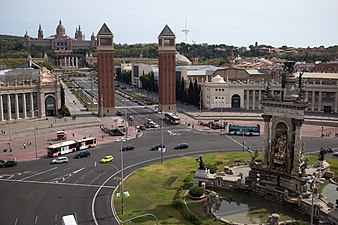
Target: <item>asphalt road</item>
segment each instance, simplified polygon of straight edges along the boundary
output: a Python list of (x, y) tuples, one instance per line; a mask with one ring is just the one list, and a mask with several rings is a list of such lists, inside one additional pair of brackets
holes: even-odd
[[(1, 208), (0, 213), (1, 225), (52, 224), (61, 224), (61, 216), (69, 214), (75, 215), (79, 224), (84, 225), (100, 225), (117, 224), (111, 204), (112, 194), (119, 182), (121, 166), (121, 142), (101, 145), (91, 149), (91, 157), (79, 159), (73, 159), (74, 154), (68, 154), (69, 163), (56, 165), (50, 163), (51, 159), (47, 158), (20, 163), (17, 167), (0, 169), (0, 190)], [(197, 155), (214, 152), (235, 151), (242, 151), (244, 142), (253, 149), (260, 149), (263, 144), (263, 137), (249, 137), (221, 135), (217, 133), (204, 133), (193, 130), (183, 125), (171, 125), (163, 123), (162, 129), (149, 129), (143, 132), (142, 137), (130, 140), (123, 144), (135, 144), (136, 150), (123, 152), (124, 176), (142, 167), (155, 163), (161, 163), (161, 154), (157, 151), (150, 151), (151, 146), (160, 143), (163, 135), (163, 142), (166, 146), (166, 151), (163, 155), (164, 162), (172, 158), (183, 157), (187, 155)], [(161, 125), (161, 114), (157, 114), (151, 109), (141, 108), (135, 103), (116, 94), (116, 103), (126, 118), (130, 115), (134, 116), (133, 127), (142, 124), (149, 118)], [(322, 147), (333, 147), (336, 143), (336, 139), (330, 138), (303, 138), (306, 148), (306, 153), (317, 152)], [(182, 142), (189, 143), (189, 148), (184, 150), (173, 150), (174, 145)], [(111, 155), (115, 158), (111, 163), (103, 164), (98, 162), (106, 155)], [(248, 159), (251, 158), (248, 152)]]

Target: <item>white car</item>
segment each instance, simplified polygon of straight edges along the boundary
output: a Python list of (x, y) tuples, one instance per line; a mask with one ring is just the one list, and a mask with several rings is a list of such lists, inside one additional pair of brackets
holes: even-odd
[(55, 159), (53, 159), (51, 163), (53, 164), (57, 164), (66, 163), (69, 161), (67, 157), (59, 157)]
[(332, 155), (338, 157), (338, 152), (336, 152)]

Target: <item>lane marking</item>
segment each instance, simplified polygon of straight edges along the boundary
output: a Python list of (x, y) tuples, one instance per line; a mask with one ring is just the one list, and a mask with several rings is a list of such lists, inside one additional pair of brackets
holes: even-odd
[(20, 179), (20, 181), (22, 181), (32, 177), (37, 176), (44, 173), (48, 172), (57, 168), (59, 167), (53, 167), (53, 168), (46, 170), (36, 174), (34, 174), (30, 176)]
[(102, 173), (94, 178), (89, 184), (90, 185), (97, 179), (105, 173), (106, 172)]
[(35, 219), (35, 224), (37, 224), (38, 220), (38, 216), (36, 216)]
[[(95, 185), (81, 184), (67, 183), (63, 183), (47, 182), (39, 181), (21, 180), (14, 180), (0, 179), (0, 181), (9, 182), (29, 183), (36, 184), (42, 184), (59, 185), (72, 186), (89, 187), (94, 187), (96, 188), (101, 187), (101, 185)], [(102, 186), (104, 188), (112, 189), (116, 188), (116, 186)]]
[(18, 219), (17, 217), (15, 220), (15, 221), (14, 225), (17, 225)]

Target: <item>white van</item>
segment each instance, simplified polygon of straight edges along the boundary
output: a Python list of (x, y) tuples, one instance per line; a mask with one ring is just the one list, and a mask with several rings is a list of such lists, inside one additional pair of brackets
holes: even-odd
[(62, 225), (78, 225), (75, 219), (74, 215), (65, 215), (67, 216), (63, 216), (62, 219)]

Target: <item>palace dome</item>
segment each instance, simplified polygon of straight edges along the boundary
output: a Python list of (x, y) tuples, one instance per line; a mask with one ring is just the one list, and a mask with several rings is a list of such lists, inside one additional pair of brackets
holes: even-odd
[(221, 75), (217, 75), (211, 79), (211, 83), (226, 83), (223, 78), (224, 77), (219, 76)]
[(65, 28), (62, 24), (62, 23), (60, 19), (59, 24), (56, 29), (56, 35), (59, 36), (65, 36)]

